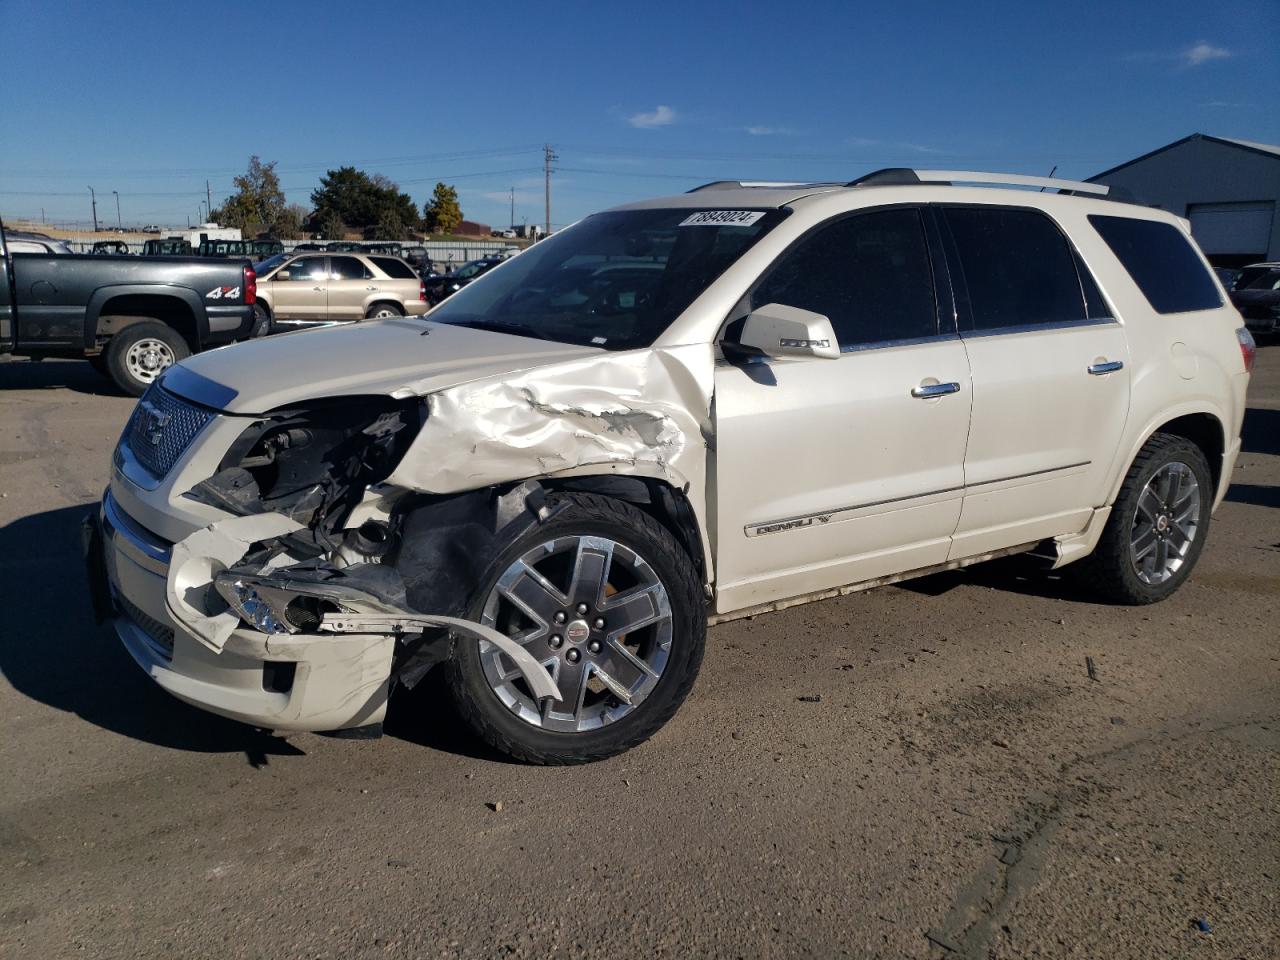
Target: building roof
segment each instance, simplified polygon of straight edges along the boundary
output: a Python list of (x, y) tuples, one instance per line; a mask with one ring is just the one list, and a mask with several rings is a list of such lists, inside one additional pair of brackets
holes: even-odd
[(1214, 136), (1198, 133), (1193, 134), (1158, 148), (1087, 178), (1088, 181), (1094, 181), (1188, 142), (1196, 140), (1204, 140), (1261, 154), (1276, 159), (1280, 159), (1280, 146), (1261, 143), (1239, 139)]

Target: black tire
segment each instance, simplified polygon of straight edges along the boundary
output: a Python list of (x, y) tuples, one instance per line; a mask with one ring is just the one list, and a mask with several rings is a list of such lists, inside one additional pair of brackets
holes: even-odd
[(264, 306), (259, 303), (255, 303), (254, 308), (254, 323), (250, 335), (251, 338), (259, 338), (269, 335), (272, 331), (272, 322), (270, 314)]
[(664, 527), (631, 504), (594, 494), (568, 493), (549, 496), (548, 505), (561, 508), (552, 519), (533, 528), (501, 550), (471, 599), (467, 616), (479, 620), (488, 596), (505, 570), (526, 552), (557, 537), (590, 535), (608, 538), (642, 556), (667, 592), (672, 617), (671, 650), (654, 689), (630, 713), (600, 728), (579, 732), (561, 732), (542, 729), (515, 716), (501, 701), (485, 677), (478, 641), (460, 637), (445, 672), (446, 684), (459, 715), (475, 734), (495, 749), (519, 761), (537, 764), (577, 764), (599, 760), (624, 752), (647, 740), (672, 717), (693, 686), (703, 657), (707, 617), (701, 580), (687, 553)]
[[(164, 368), (190, 356), (191, 352), (187, 343), (177, 331), (159, 321), (147, 320), (127, 327), (109, 339), (105, 352), (107, 369), (110, 377), (121, 390), (132, 396), (140, 396)], [(167, 355), (149, 378), (145, 375), (140, 376), (138, 365), (130, 363), (130, 351), (136, 346), (150, 340), (162, 344), (167, 350)]]
[(384, 318), (403, 317), (404, 313), (403, 309), (398, 304), (384, 301), (372, 304), (366, 311), (366, 319), (373, 319), (382, 314)]
[[(1156, 433), (1147, 442), (1136, 457), (1125, 478), (1099, 542), (1090, 556), (1081, 562), (1079, 572), (1092, 589), (1106, 599), (1125, 605), (1145, 605), (1165, 599), (1178, 589), (1192, 572), (1207, 538), (1214, 492), (1211, 471), (1203, 451), (1191, 441), (1175, 435)], [(1139, 499), (1151, 479), (1166, 466), (1174, 463), (1181, 463), (1189, 467), (1198, 486), (1199, 504), (1196, 529), (1178, 568), (1162, 583), (1149, 583), (1139, 576), (1132, 545)]]

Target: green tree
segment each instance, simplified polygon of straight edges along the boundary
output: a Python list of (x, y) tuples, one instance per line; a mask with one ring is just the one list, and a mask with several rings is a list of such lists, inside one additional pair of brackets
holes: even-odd
[(386, 207), (382, 212), (376, 225), (365, 230), (365, 240), (403, 240), (407, 233), (407, 228), (396, 211), (390, 207)]
[(342, 167), (326, 172), (311, 197), (319, 222), (332, 212), (347, 226), (364, 231), (377, 228), (379, 223), (397, 218), (402, 225), (416, 223), (419, 217), (417, 208), (408, 194), (402, 193), (394, 182), (380, 174), (370, 175), (353, 167)]
[(451, 234), (464, 219), (459, 203), (456, 189), (439, 181), (435, 187), (430, 202), (424, 205), (424, 229), (432, 233), (443, 234)]
[(274, 169), (275, 161), (263, 163), (256, 154), (250, 157), (246, 173), (234, 178), (235, 192), (210, 216), (224, 226), (238, 227), (248, 235), (273, 225), (285, 208), (285, 197)]
[(331, 240), (343, 238), (347, 229), (341, 217), (331, 209), (319, 214), (314, 220), (317, 230), (322, 238)]

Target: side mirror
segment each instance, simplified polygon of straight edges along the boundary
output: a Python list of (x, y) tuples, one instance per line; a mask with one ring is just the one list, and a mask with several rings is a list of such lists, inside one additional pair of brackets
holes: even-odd
[(770, 303), (754, 310), (746, 317), (739, 340), (741, 346), (755, 349), (771, 357), (808, 357), (834, 359), (840, 357), (840, 348), (829, 319), (825, 316), (809, 311), (776, 303)]
[(290, 279), (290, 274), (288, 270), (280, 270), (270, 279), (286, 281)]

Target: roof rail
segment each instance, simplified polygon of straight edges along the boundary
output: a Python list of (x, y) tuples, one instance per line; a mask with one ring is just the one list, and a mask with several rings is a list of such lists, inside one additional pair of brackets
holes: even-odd
[(722, 180), (707, 183), (691, 189), (686, 193), (692, 193), (715, 190), (723, 190), (749, 188), (783, 188), (806, 187), (835, 187), (843, 185), (835, 182), (774, 181)]
[(934, 183), (939, 184), (988, 184), (1033, 187), (1054, 189), (1061, 193), (1106, 196), (1111, 192), (1111, 188), (1104, 184), (1026, 175), (954, 170), (917, 170), (905, 168), (887, 168), (866, 175), (850, 182), (845, 186), (898, 185)]

